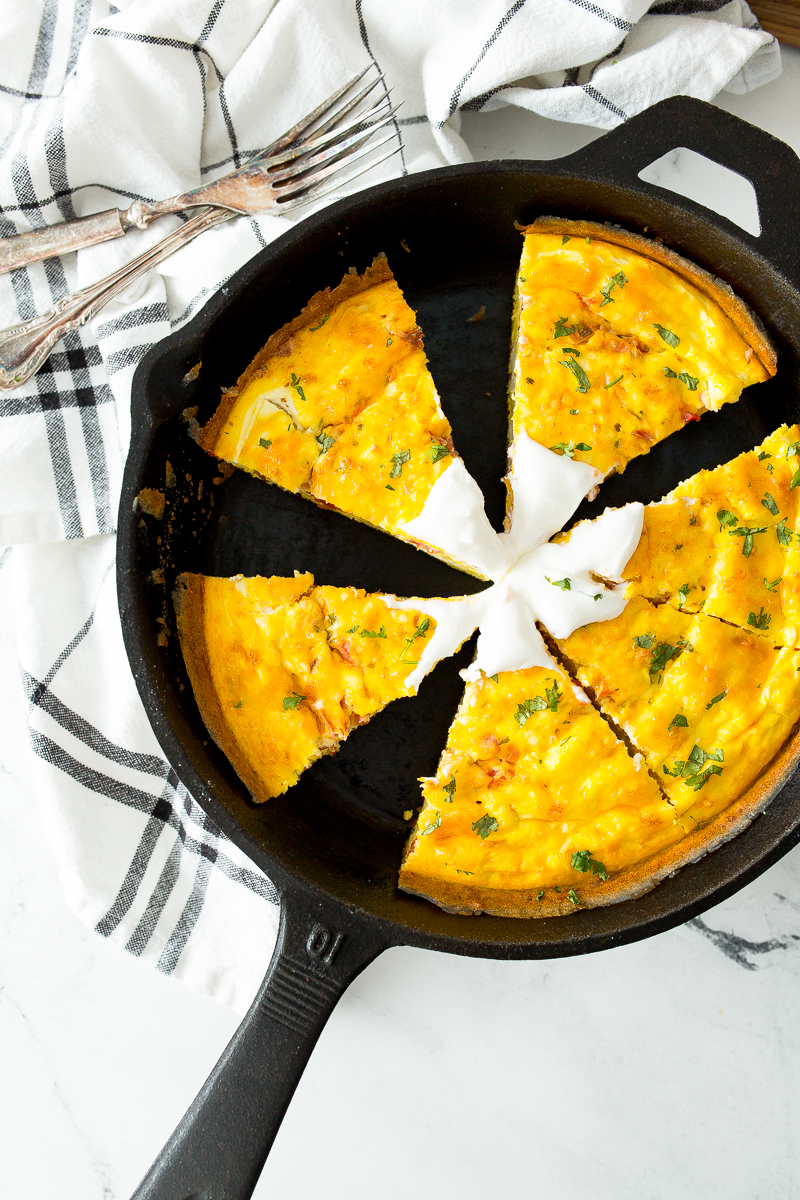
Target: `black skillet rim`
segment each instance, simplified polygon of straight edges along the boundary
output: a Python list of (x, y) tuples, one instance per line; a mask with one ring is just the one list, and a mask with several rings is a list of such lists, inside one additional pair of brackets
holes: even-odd
[[(584, 953), (634, 941), (674, 927), (726, 898), (756, 877), (800, 841), (800, 781), (795, 771), (764, 813), (734, 840), (637, 900), (533, 922), (483, 916), (475, 920), (443, 913), (424, 901), (415, 901), (418, 921), (403, 923), (376, 906), (366, 907), (330, 892), (300, 871), (290, 869), (263, 844), (256, 843), (207, 786), (170, 721), (151, 660), (155, 645), (140, 598), (145, 582), (138, 576), (133, 499), (140, 489), (152, 427), (147, 393), (154, 372), (164, 360), (192, 352), (219, 316), (285, 249), (314, 230), (358, 219), (358, 214), (392, 196), (417, 196), (431, 184), (493, 176), (500, 188), (512, 175), (537, 180), (588, 180), (608, 194), (646, 199), (653, 211), (667, 212), (695, 230), (706, 228), (739, 248), (756, 273), (767, 272), (792, 315), (800, 314), (795, 252), (784, 240), (790, 226), (778, 230), (779, 204), (770, 202), (776, 183), (783, 191), (789, 180), (757, 177), (762, 166), (774, 169), (774, 160), (800, 177), (796, 158), (787, 147), (743, 122), (701, 102), (680, 98), (660, 104), (575, 154), (552, 162), (496, 161), (442, 168), (381, 184), (329, 206), (284, 234), (238, 271), (185, 327), (152, 348), (137, 369), (133, 386), (133, 435), (122, 487), (118, 541), (118, 596), (126, 649), (142, 700), (157, 736), (179, 778), (222, 830), (269, 875), (281, 893), (302, 892), (309, 899), (340, 905), (374, 927), (388, 944), (407, 944), (467, 955), (503, 958), (549, 957)], [(679, 143), (691, 146), (749, 176), (757, 187), (760, 210), (770, 209), (773, 223), (769, 238), (756, 239), (694, 202), (673, 197), (639, 180), (637, 170)], [(788, 330), (794, 353), (800, 352), (800, 343)], [(636, 224), (619, 217), (620, 224), (639, 229)], [(749, 299), (747, 283), (736, 288)], [(664, 133), (664, 118), (674, 132)]]

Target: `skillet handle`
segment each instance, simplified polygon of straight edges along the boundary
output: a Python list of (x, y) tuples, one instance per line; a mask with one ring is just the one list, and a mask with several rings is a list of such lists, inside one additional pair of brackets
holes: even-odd
[(361, 918), (340, 909), (333, 917), (303, 895), (283, 894), (278, 942), (265, 978), (251, 1007), (205, 1084), (134, 1194), (132, 1200), (247, 1200), (252, 1194), (268, 1154), (306, 1064), (326, 1022), (347, 986), (387, 945)]
[[(771, 262), (795, 285), (800, 285), (800, 243), (795, 212), (796, 198), (800, 192), (800, 158), (787, 144), (763, 130), (715, 106), (690, 97), (678, 96), (660, 101), (569, 157), (580, 173), (616, 184), (623, 184), (662, 198), (665, 190), (639, 180), (637, 173), (656, 159), (682, 145), (742, 175), (752, 183), (756, 194), (761, 227), (760, 237), (754, 237), (725, 218), (716, 217)], [(702, 207), (682, 197), (679, 203), (702, 212)]]

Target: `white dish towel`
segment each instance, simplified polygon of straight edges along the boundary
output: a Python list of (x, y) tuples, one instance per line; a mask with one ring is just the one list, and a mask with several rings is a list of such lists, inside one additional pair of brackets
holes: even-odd
[[(780, 73), (778, 43), (761, 29), (743, 0), (403, 0), (120, 0), (33, 0), (8, 6), (0, 44), (0, 236), (144, 199), (165, 198), (223, 174), (277, 137), (345, 80), (374, 62), (403, 106), (395, 130), (400, 152), (378, 173), (360, 182), (471, 158), (459, 131), (461, 109), (487, 111), (512, 103), (544, 117), (610, 128), (662, 98), (681, 93), (711, 100), (721, 89), (748, 91)], [(201, 237), (129, 289), (85, 331), (67, 336), (31, 383), (0, 398), (5, 453), (0, 492), (0, 583), (7, 610), (12, 608), (21, 705), (26, 711), (32, 783), (70, 905), (87, 924), (154, 966), (241, 1010), (248, 1002), (275, 938), (277, 910), (273, 886), (210, 822), (176, 779), (150, 729), (131, 678), (121, 640), (114, 587), (114, 534), (120, 482), (130, 431), (129, 397), (133, 370), (152, 343), (184, 324), (227, 277), (288, 226), (286, 218), (240, 218)], [(172, 218), (112, 243), (0, 277), (0, 327), (46, 310), (64, 293), (100, 277), (165, 234)]]

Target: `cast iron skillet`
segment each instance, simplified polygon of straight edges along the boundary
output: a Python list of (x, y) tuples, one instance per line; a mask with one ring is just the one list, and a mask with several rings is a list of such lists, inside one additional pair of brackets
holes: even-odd
[[(800, 193), (800, 161), (786, 145), (721, 110), (686, 97), (660, 103), (577, 153), (554, 162), (500, 161), (448, 168), (391, 181), (330, 206), (277, 240), (239, 271), (184, 329), (154, 347), (137, 369), (133, 390), (133, 438), (123, 484), (119, 523), (118, 589), (127, 652), (149, 717), (175, 772), (210, 816), (273, 880), (283, 899), (279, 943), (255, 1003), (190, 1109), (136, 1193), (141, 1198), (231, 1200), (250, 1196), (306, 1061), (338, 999), (355, 976), (387, 946), (406, 944), (467, 955), (515, 959), (576, 955), (619, 945), (669, 929), (724, 899), (766, 869), (800, 839), (800, 779), (796, 771), (760, 817), (736, 839), (634, 901), (543, 920), (455, 916), (396, 890), (396, 876), (407, 827), (401, 814), (419, 803), (417, 776), (433, 772), (462, 688), (457, 671), (471, 659), (471, 644), (428, 677), (416, 698), (397, 701), (349, 739), (338, 755), (317, 763), (287, 795), (257, 807), (206, 732), (194, 703), (175, 637), (169, 599), (176, 572), (291, 574), (295, 568), (313, 571), (318, 581), (410, 595), (454, 595), (485, 586), (394, 539), (239, 473), (217, 485), (218, 465), (191, 441), (182, 411), (195, 404), (203, 422), (269, 334), (297, 313), (315, 289), (336, 283), (351, 264), (361, 270), (383, 250), (425, 331), (427, 353), (460, 450), (485, 493), (490, 518), (500, 528), (504, 501), (506, 376), (512, 288), (521, 242), (513, 224), (547, 214), (610, 220), (661, 240), (728, 281), (761, 315), (780, 348), (779, 375), (724, 410), (687, 427), (606, 484), (586, 516), (609, 504), (659, 498), (680, 479), (750, 448), (782, 421), (800, 417), (800, 253), (791, 198)], [(756, 191), (763, 234), (756, 238), (702, 207), (638, 180), (638, 170), (678, 145), (692, 148), (748, 177)], [(132, 509), (142, 486), (163, 490), (168, 459), (176, 476), (161, 523)], [(194, 381), (183, 377), (201, 359), (202, 369)], [(486, 321), (466, 322), (485, 303)], [(159, 647), (164, 618), (171, 635)]]

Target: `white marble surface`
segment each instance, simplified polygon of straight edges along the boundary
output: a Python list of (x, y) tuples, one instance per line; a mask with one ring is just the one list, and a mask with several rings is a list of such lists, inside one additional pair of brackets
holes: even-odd
[[(386, 1200), (500, 1196), (513, 1200), (679, 1200), (787, 1200), (800, 1194), (800, 1148), (795, 1099), (800, 1068), (800, 847), (735, 897), (687, 926), (636, 945), (588, 957), (548, 962), (497, 963), (398, 949), (383, 955), (351, 988), (337, 1008), (306, 1071), (255, 1195), (263, 1200)], [(0, 856), (0, 1195), (11, 1200), (126, 1200), (237, 1026), (237, 1015), (161, 976), (80, 926), (65, 905), (28, 784), (24, 729), (8, 624), (0, 625)], [(558, 157), (598, 135), (596, 130), (554, 124), (511, 110), (465, 118), (464, 129), (476, 157)], [(721, 98), (722, 106), (780, 136), (800, 152), (800, 51), (786, 51), (784, 76), (753, 95)], [(706, 186), (710, 206), (730, 203), (729, 189), (678, 163), (677, 172), (693, 187)]]

